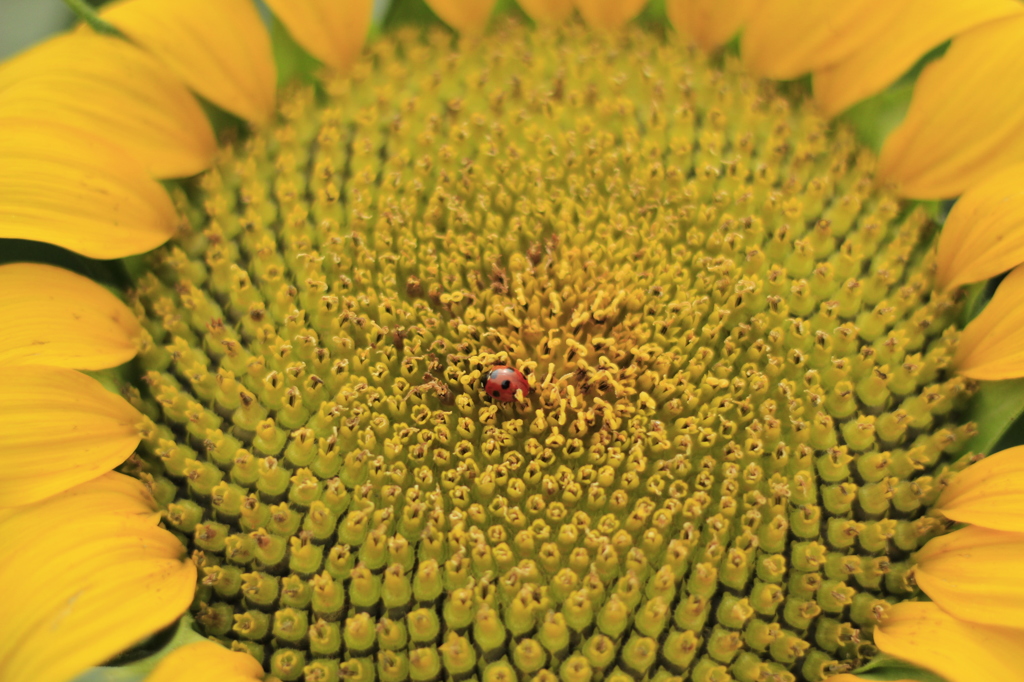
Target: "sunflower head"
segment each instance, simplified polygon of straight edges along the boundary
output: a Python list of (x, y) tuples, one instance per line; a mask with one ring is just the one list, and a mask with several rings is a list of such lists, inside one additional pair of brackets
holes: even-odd
[[(961, 166), (931, 159), (925, 100), (972, 55), (975, 25), (1018, 26), (991, 7), (960, 21), (966, 37), (925, 72), (904, 121), (876, 157), (847, 125), (824, 118), (850, 103), (835, 80), (887, 44), (891, 24), (921, 16), (918, 10), (880, 7), (668, 0), (670, 31), (642, 1), (521, 2), (525, 14), (491, 19), (495, 2), (429, 0), (444, 26), (391, 26), (363, 48), (372, 3), (267, 0), (280, 25), (320, 68), (313, 79), (281, 79), (260, 17), (246, 0), (127, 0), (89, 17), (94, 28), (52, 40), (0, 70), (0, 152), (16, 171), (0, 174), (0, 215), (11, 237), (33, 234), (95, 257), (139, 254), (123, 303), (99, 286), (54, 267), (0, 266), (0, 309), (17, 321), (10, 342), (0, 339), (1, 407), (10, 411), (12, 481), (0, 477), (0, 533), (31, 545), (25, 562), (0, 549), (0, 565), (29, 585), (51, 577), (67, 551), (92, 558), (109, 546), (118, 560), (84, 561), (43, 606), (19, 593), (15, 613), (50, 613), (0, 626), (0, 677), (67, 679), (189, 612), (204, 642), (174, 650), (149, 682), (204, 675), (309, 682), (555, 681), (840, 682), (892, 654), (963, 682), (1001, 678), (1022, 611), (1005, 579), (1019, 563), (1023, 478), (1016, 449), (980, 461), (1007, 422), (1016, 384), (990, 382), (1020, 375), (1018, 270), (971, 324), (985, 292), (960, 288), (1018, 264), (1021, 238), (1002, 203), (1020, 170), (1007, 168), (958, 202), (943, 226), (937, 210), (907, 198), (963, 190), (978, 176), (976, 148), (963, 149)], [(3, 647), (45, 633), (97, 639), (58, 665)], [(216, 134), (190, 90), (239, 118)], [(133, 589), (116, 611), (108, 609), (119, 570)], [(871, 70), (847, 82), (865, 94), (887, 77)], [(74, 94), (95, 80), (102, 95), (96, 107)], [(815, 85), (770, 83), (809, 71)], [(743, 26), (742, 48), (714, 52)], [(125, 373), (85, 376), (135, 357)], [(217, 21), (238, 24), (230, 41), (216, 29)], [(103, 59), (70, 65), (82, 49)], [(977, 29), (998, 47), (1002, 32)], [(837, 40), (821, 24), (848, 28)], [(966, 225), (992, 223), (984, 237)]]
[[(874, 159), (850, 137), (728, 62), (715, 69), (698, 53), (641, 30), (598, 39), (577, 24), (541, 34), (504, 22), (487, 42), (455, 45), (447, 32), (408, 30), (382, 38), (325, 98), (301, 87), (284, 95), (276, 123), (226, 150), (181, 209), (196, 221), (152, 258), (133, 299), (146, 333), (141, 356), (148, 421), (138, 471), (158, 493), (170, 525), (186, 537), (202, 576), (193, 609), (204, 632), (251, 654), (288, 680), (321, 655), (368, 661), (390, 680), (506, 671), (572, 670), (574, 675), (651, 674), (818, 680), (859, 667), (876, 653), (870, 635), (893, 601), (913, 595), (909, 555), (946, 526), (925, 515), (976, 429), (957, 418), (974, 385), (948, 373), (956, 342), (957, 296), (934, 290), (933, 224), (873, 182)], [(481, 385), (497, 364), (519, 370), (530, 389), (498, 402)]]

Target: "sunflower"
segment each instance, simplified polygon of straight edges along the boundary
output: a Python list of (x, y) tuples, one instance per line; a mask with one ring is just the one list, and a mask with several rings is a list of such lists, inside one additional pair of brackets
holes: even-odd
[[(266, 0), (270, 18), (247, 0), (123, 0), (83, 14), (84, 24), (0, 65), (0, 238), (41, 241), (94, 260), (123, 259), (124, 286), (112, 288), (52, 264), (13, 262), (0, 266), (0, 585), (0, 679), (64, 682), (182, 623), (186, 643), (141, 664), (151, 682), (175, 680), (542, 680), (845, 681), (859, 679), (1019, 680), (1024, 639), (1024, 449), (1004, 435), (1024, 408), (1024, 83), (1024, 6), (1010, 0), (760, 0), (558, 0), (398, 2), (373, 40), (371, 0)], [(871, 116), (900, 93), (910, 94), (895, 125)], [(854, 123), (886, 132), (877, 155), (858, 142)]]

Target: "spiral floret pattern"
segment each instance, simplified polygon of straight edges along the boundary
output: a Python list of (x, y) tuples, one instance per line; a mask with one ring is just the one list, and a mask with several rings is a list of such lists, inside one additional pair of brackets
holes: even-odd
[[(275, 124), (224, 149), (220, 163), (177, 199), (187, 219), (178, 238), (154, 255), (132, 298), (146, 331), (136, 402), (148, 417), (143, 447), (129, 468), (149, 483), (201, 569), (193, 611), (205, 634), (254, 655), (281, 680), (390, 682), (560, 680), (814, 681), (856, 668), (875, 653), (870, 633), (890, 604), (916, 596), (909, 555), (945, 527), (927, 512), (945, 479), (965, 464), (965, 444), (975, 429), (960, 418), (974, 385), (950, 372), (959, 302), (933, 288), (933, 224), (874, 185), (872, 154), (770, 85), (637, 28), (617, 38), (592, 36), (579, 27), (534, 32), (510, 22), (481, 43), (454, 44), (449, 33), (398, 32), (375, 42), (349, 79), (287, 93)], [(513, 365), (529, 379), (531, 393), (507, 404), (488, 399), (480, 381), (494, 364)]]

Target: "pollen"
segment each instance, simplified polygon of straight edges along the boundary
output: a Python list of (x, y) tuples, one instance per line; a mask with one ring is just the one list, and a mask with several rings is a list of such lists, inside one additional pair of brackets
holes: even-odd
[[(280, 680), (364, 681), (660, 680), (814, 682), (855, 669), (876, 654), (870, 633), (892, 603), (916, 597), (911, 554), (945, 527), (927, 515), (946, 479), (966, 464), (973, 426), (961, 418), (975, 385), (951, 373), (960, 301), (933, 288), (935, 225), (875, 185), (873, 156), (802, 104), (725, 60), (719, 64), (641, 28), (616, 37), (590, 35), (578, 25), (542, 33), (508, 22), (481, 43), (460, 43), (444, 32), (401, 31), (376, 41), (348, 79), (286, 92), (275, 125), (223, 147), (220, 163), (177, 197), (184, 219), (178, 239), (152, 256), (131, 300), (146, 330), (136, 402), (147, 417), (143, 445), (131, 469), (149, 484), (201, 570), (193, 611), (203, 634), (253, 655)], [(531, 388), (505, 403), (488, 396), (481, 380), (498, 364), (519, 370)]]

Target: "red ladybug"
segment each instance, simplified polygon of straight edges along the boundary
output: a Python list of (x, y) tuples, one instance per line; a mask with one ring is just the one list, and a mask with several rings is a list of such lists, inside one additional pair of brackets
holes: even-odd
[(524, 397), (529, 394), (530, 390), (527, 380), (521, 372), (513, 368), (505, 366), (494, 366), (487, 374), (484, 379), (484, 384), (487, 394), (502, 402), (510, 402), (514, 400), (516, 391), (521, 390)]

